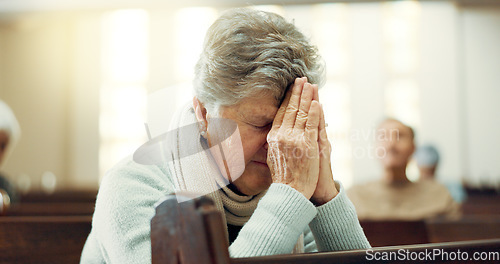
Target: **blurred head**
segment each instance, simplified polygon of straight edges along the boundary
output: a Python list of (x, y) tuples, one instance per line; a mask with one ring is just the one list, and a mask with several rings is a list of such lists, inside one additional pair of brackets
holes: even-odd
[(389, 118), (381, 122), (377, 130), (377, 155), (380, 159), (383, 166), (387, 169), (402, 169), (406, 167), (415, 149), (414, 140), (414, 133), (412, 128), (397, 120)]
[(417, 163), (418, 168), (419, 168), (421, 180), (422, 179), (434, 178), (437, 166), (440, 158), (437, 150), (434, 146), (430, 145), (423, 145), (416, 150), (414, 157)]
[(321, 84), (323, 74), (323, 65), (315, 47), (310, 45), (302, 33), (293, 25), (277, 14), (249, 9), (234, 9), (223, 14), (209, 29), (206, 36), (202, 53), (195, 69), (195, 97), (193, 101), (198, 120), (205, 123), (209, 136), (211, 131), (210, 117), (221, 117), (230, 119), (236, 122), (241, 136), (246, 167), (243, 173), (234, 184), (241, 193), (248, 195), (254, 195), (267, 189), (271, 182), (270, 173), (266, 163), (267, 155), (267, 144), (266, 139), (275, 115), (287, 89), (299, 77), (307, 77), (309, 82)]
[(16, 144), (21, 134), (18, 122), (13, 113), (11, 109), (7, 104), (0, 100), (0, 168)]
[(2, 164), (3, 158), (4, 157), (4, 153), (6, 152), (9, 141), (9, 136), (7, 132), (3, 130), (0, 130), (0, 164)]

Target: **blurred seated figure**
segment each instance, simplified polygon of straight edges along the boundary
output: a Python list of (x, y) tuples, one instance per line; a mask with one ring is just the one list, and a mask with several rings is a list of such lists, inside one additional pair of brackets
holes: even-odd
[[(5, 161), (20, 137), (20, 130), (18, 122), (9, 106), (7, 104), (0, 100), (0, 169), (1, 169)], [(8, 205), (17, 201), (17, 196), (16, 191), (12, 184), (10, 184), (6, 177), (5, 178), (0, 171), (0, 213), (5, 210)]]
[(412, 182), (406, 177), (406, 167), (415, 149), (414, 138), (414, 132), (412, 128), (395, 119), (384, 119), (377, 129), (377, 151), (376, 155), (380, 160), (383, 167), (383, 177), (379, 180), (353, 186), (348, 191), (348, 195), (355, 206), (360, 220), (419, 220), (441, 216), (453, 218), (460, 217), (460, 207), (452, 198), (445, 187), (433, 180), (426, 181)]
[[(432, 180), (439, 180), (436, 176), (436, 172), (440, 157), (438, 152), (436, 148), (432, 145), (423, 145), (417, 149), (414, 155), (420, 174), (419, 181)], [(467, 196), (465, 190), (460, 182), (453, 182), (442, 182), (442, 184), (446, 186), (452, 197), (456, 202), (461, 203), (465, 200)]]

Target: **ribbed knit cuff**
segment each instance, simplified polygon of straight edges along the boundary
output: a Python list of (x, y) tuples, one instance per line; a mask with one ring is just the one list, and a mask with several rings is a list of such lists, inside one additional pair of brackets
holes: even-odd
[(337, 196), (326, 204), (317, 207), (318, 214), (311, 222), (309, 226), (315, 238), (317, 246), (319, 251), (332, 251), (369, 248), (370, 245), (359, 223), (354, 206), (347, 196), (344, 188), (339, 182), (335, 182), (339, 191)]
[(242, 228), (237, 238), (229, 249), (231, 257), (243, 257), (282, 254), (290, 254), (303, 231), (316, 215), (316, 207), (305, 197), (301, 193), (286, 185), (282, 184), (272, 184), (267, 192), (262, 198), (253, 214), (247, 223)]

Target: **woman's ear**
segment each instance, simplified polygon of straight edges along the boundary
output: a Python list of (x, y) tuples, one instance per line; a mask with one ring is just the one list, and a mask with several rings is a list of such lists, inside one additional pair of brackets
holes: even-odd
[(201, 124), (200, 130), (200, 134), (206, 138), (207, 129), (208, 125), (207, 116), (207, 111), (203, 104), (199, 101), (199, 100), (196, 96), (194, 97), (193, 98), (193, 107), (197, 121)]

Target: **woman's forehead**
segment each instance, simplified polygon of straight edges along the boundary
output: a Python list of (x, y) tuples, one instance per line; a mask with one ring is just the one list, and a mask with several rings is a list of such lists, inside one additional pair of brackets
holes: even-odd
[(263, 96), (265, 97), (255, 98), (253, 97), (244, 99), (238, 104), (234, 106), (235, 110), (242, 116), (246, 118), (250, 118), (256, 121), (267, 121), (269, 122), (273, 120), (279, 107), (277, 101), (271, 96)]
[(411, 134), (410, 130), (412, 130), (410, 128), (399, 121), (395, 120), (386, 120), (379, 125), (378, 132), (381, 133), (388, 133), (407, 134)]

